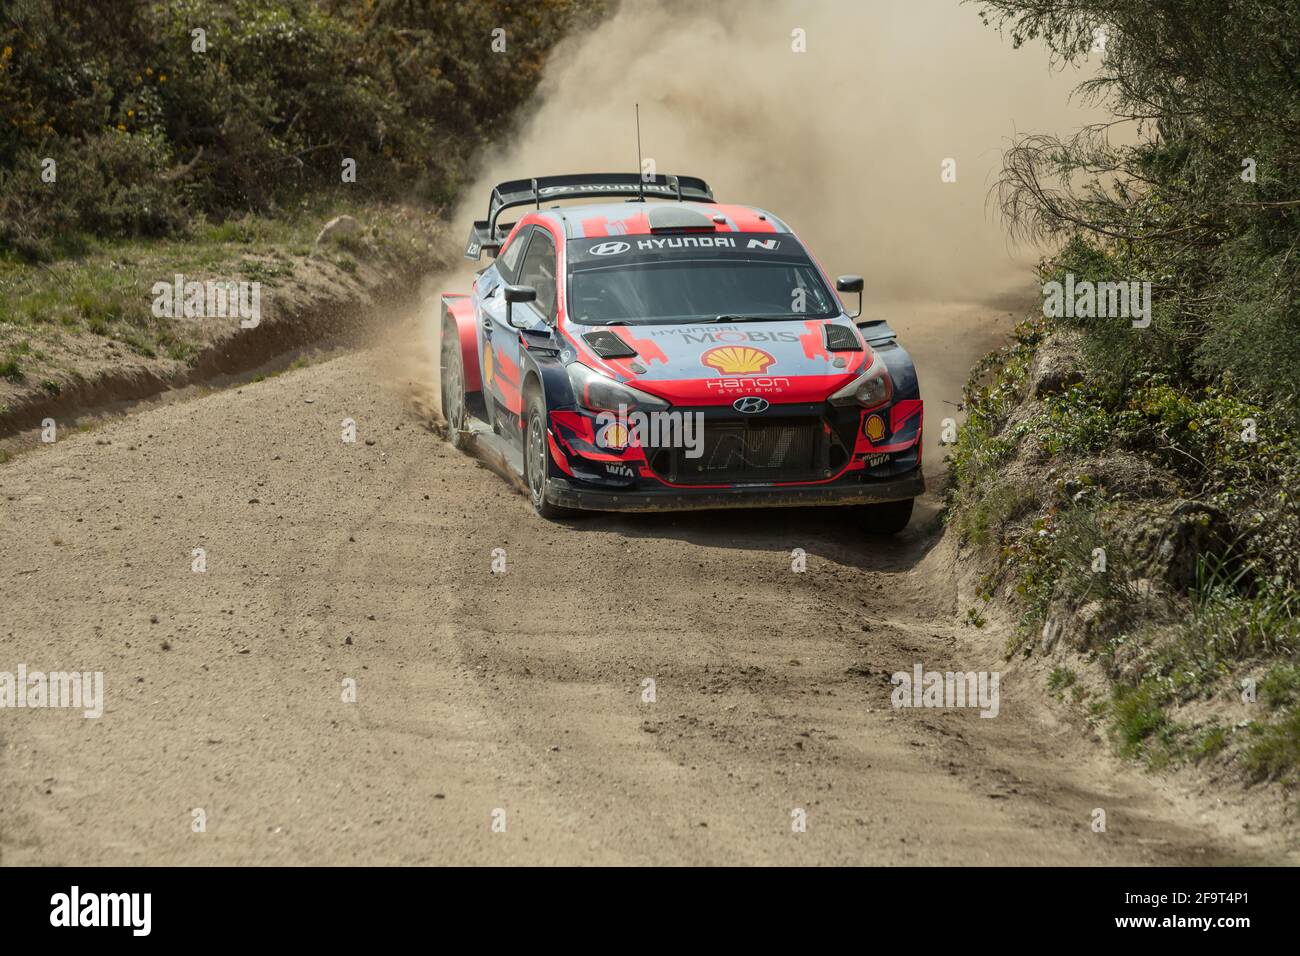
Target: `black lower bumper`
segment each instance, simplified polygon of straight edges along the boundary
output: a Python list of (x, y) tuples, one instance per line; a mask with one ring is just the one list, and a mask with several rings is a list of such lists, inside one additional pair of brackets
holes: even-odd
[(896, 478), (862, 482), (799, 486), (743, 485), (730, 488), (675, 488), (653, 491), (616, 491), (583, 487), (563, 479), (552, 478), (548, 481), (547, 500), (556, 506), (580, 510), (637, 512), (705, 510), (735, 508), (840, 506), (891, 502), (914, 498), (924, 493), (924, 481), (919, 468), (910, 474)]

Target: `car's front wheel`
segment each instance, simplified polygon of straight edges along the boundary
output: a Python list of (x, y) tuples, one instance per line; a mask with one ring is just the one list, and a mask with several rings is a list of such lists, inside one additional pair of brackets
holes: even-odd
[(858, 507), (860, 525), (864, 531), (874, 534), (891, 535), (901, 532), (909, 522), (913, 511), (914, 499), (859, 506)]
[(546, 500), (549, 481), (549, 447), (547, 437), (547, 417), (544, 399), (540, 391), (534, 388), (528, 391), (526, 401), (526, 424), (524, 438), (524, 453), (525, 479), (533, 507), (539, 516), (549, 520), (566, 517), (574, 514), (571, 510), (557, 506)]

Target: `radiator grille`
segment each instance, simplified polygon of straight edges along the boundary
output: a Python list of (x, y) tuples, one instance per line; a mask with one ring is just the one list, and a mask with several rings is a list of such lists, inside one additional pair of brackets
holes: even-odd
[(727, 423), (706, 425), (703, 431), (702, 454), (695, 458), (687, 457), (686, 449), (664, 449), (651, 456), (651, 467), (665, 479), (679, 483), (698, 484), (743, 480), (766, 481), (797, 480), (818, 476), (822, 473), (819, 437), (823, 430), (819, 420), (800, 422)]

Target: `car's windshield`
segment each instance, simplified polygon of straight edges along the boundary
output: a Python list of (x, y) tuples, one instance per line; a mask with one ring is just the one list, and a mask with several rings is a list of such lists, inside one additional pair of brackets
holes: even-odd
[(715, 322), (725, 315), (730, 321), (770, 318), (825, 318), (840, 314), (840, 305), (793, 237), (758, 239), (747, 249), (746, 236), (711, 238), (718, 246), (697, 245), (689, 239), (633, 239), (569, 244), (568, 317), (580, 324), (630, 324)]

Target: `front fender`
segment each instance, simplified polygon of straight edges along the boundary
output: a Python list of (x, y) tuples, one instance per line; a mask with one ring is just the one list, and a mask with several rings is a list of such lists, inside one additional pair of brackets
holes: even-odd
[(558, 342), (553, 341), (546, 346), (539, 345), (527, 335), (521, 335), (522, 346), (520, 350), (521, 365), (524, 371), (523, 378), (525, 382), (531, 377), (537, 379), (541, 386), (547, 409), (552, 410), (574, 406), (574, 398), (566, 370), (559, 356)]
[(909, 354), (900, 346), (895, 343), (874, 346), (875, 352), (885, 364), (894, 387), (894, 401), (905, 399), (920, 399), (919, 384), (915, 368)]

